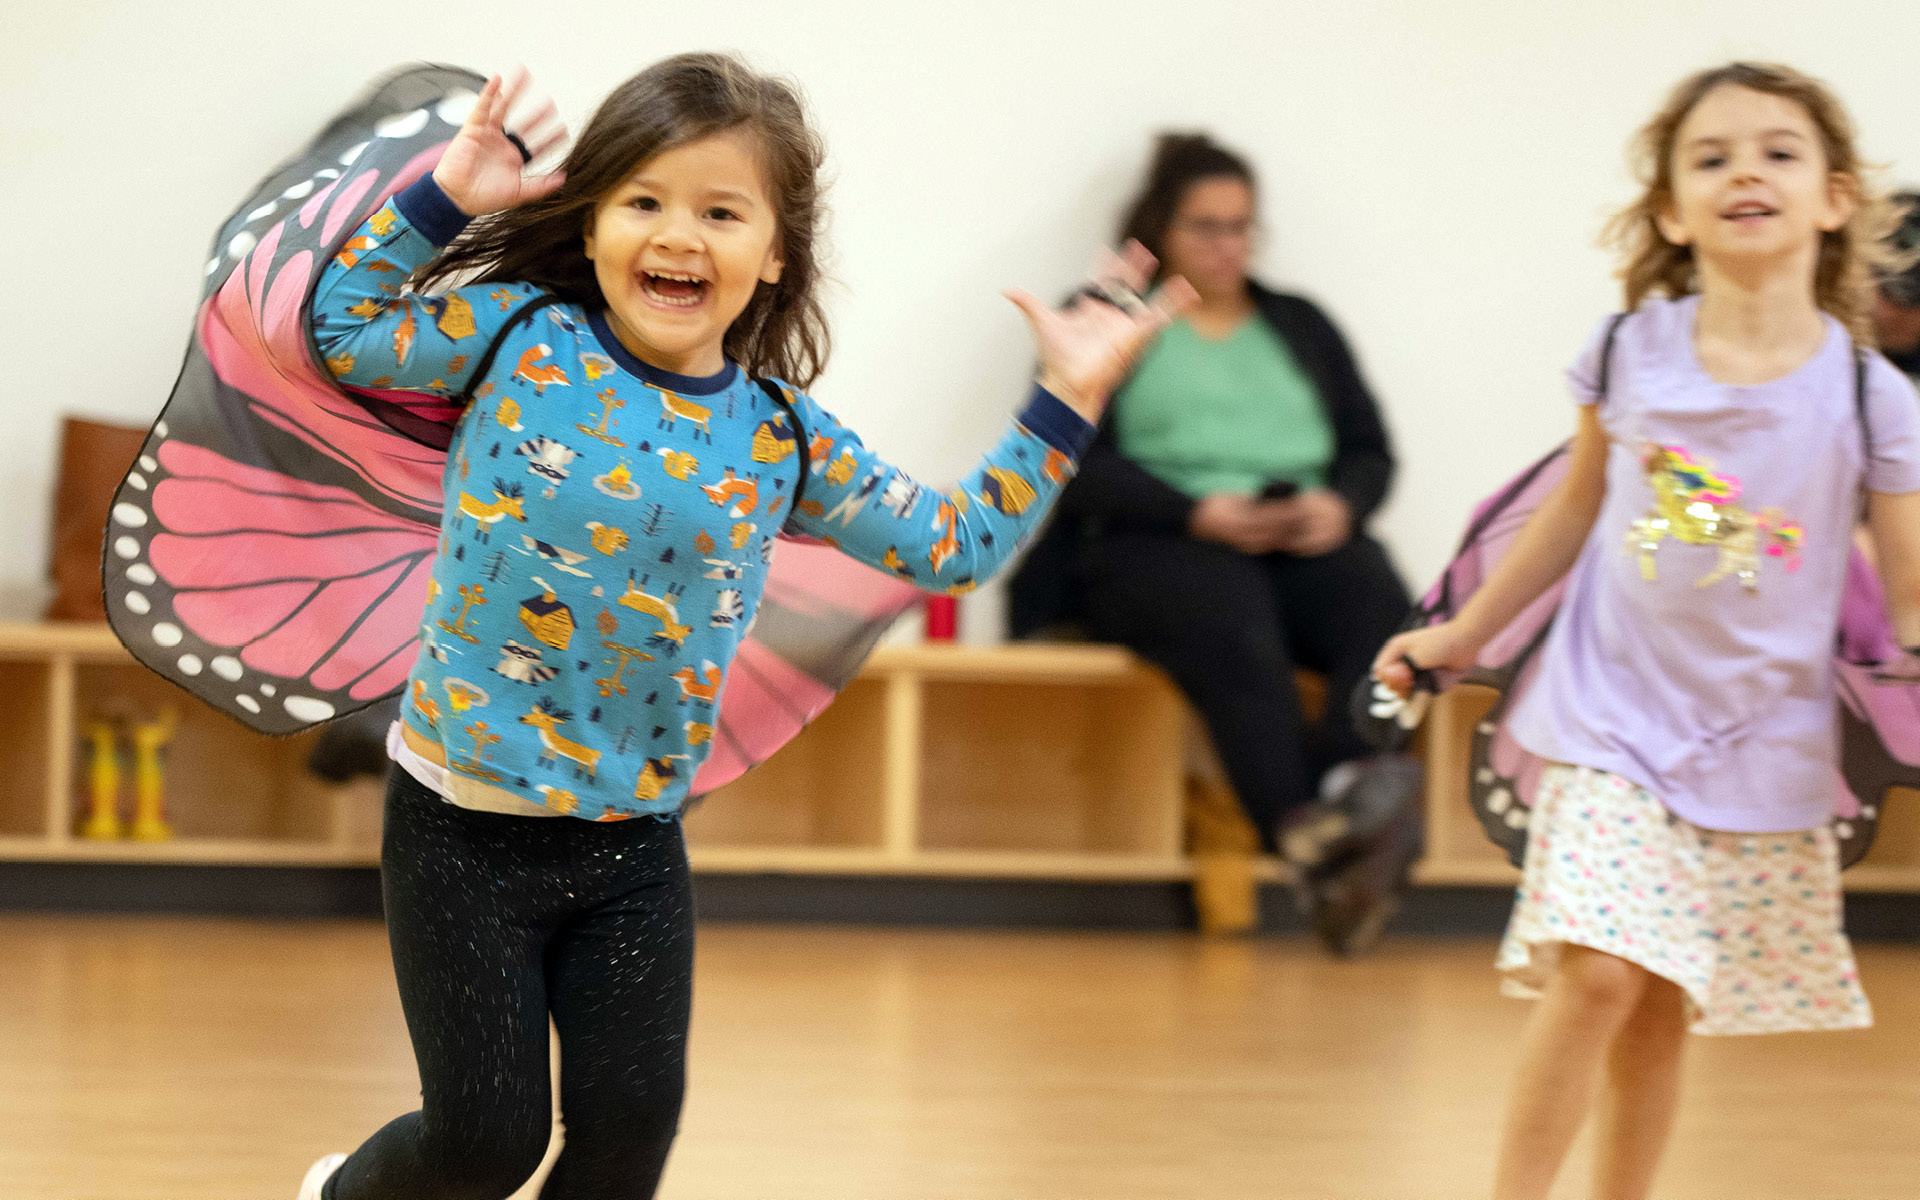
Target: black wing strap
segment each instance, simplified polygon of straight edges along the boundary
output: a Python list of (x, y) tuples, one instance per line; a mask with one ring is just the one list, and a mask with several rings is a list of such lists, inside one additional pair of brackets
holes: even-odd
[(1597, 379), (1597, 403), (1603, 407), (1609, 391), (1611, 370), (1611, 353), (1619, 328), (1630, 313), (1624, 312), (1612, 315), (1605, 331), (1600, 351)]
[(808, 446), (808, 436), (792, 403), (777, 385), (765, 379), (754, 379), (755, 383), (762, 389), (776, 406), (785, 412), (793, 428), (798, 454), (799, 473), (789, 511), (798, 511), (811, 468)]
[(1863, 453), (1866, 467), (1871, 465), (1872, 439), (1868, 413), (1868, 382), (1870, 365), (1868, 353), (1855, 345), (1854, 350), (1855, 367), (1854, 378), (1854, 399), (1862, 440)]
[(522, 306), (500, 327), (476, 364), (465, 385), (457, 395), (462, 404), (469, 404), (478, 385), (485, 379), (509, 333), (517, 326), (545, 307), (561, 302), (561, 297), (547, 292)]

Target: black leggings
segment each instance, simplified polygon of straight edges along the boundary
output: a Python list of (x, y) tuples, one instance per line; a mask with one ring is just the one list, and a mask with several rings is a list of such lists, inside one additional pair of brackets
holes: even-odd
[[(1409, 609), (1406, 589), (1380, 546), (1362, 534), (1324, 557), (1246, 556), (1226, 547), (1177, 534), (1110, 533), (1087, 547), (1085, 613), (1094, 636), (1125, 644), (1167, 671), (1200, 711), (1244, 809), (1270, 847), (1278, 820), (1312, 797), (1320, 776), (1332, 765), (1370, 753), (1349, 719), (1349, 698), (1384, 641), (1396, 631)], [(1324, 718), (1309, 728), (1291, 675), (1296, 664), (1325, 673), (1329, 687)]]
[(397, 768), (390, 773), (383, 847), (383, 892), (395, 970), (422, 1082), (423, 1107), (381, 1128), (332, 1176), (326, 1200), (504, 1200), (537, 1170), (548, 1144), (551, 1118), (548, 1014), (559, 1030), (564, 1149), (541, 1194), (544, 1200), (641, 1200), (653, 1196), (677, 1128), (684, 1088), (693, 952), (693, 923), (689, 873), (680, 823), (644, 818), (610, 824), (477, 813), (448, 804)]

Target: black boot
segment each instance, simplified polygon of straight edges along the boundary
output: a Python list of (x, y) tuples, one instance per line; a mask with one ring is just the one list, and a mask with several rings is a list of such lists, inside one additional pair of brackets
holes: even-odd
[(1318, 903), (1312, 918), (1315, 931), (1329, 950), (1343, 957), (1357, 957), (1369, 951), (1379, 939), (1410, 882), (1411, 869), (1423, 849), (1424, 811), (1416, 802), (1399, 813), (1364, 846), (1347, 859), (1318, 887)]
[(1423, 795), (1424, 772), (1420, 763), (1402, 754), (1382, 754), (1361, 762), (1355, 780), (1338, 794), (1312, 805), (1288, 821), (1279, 832), (1280, 848), (1295, 870), (1295, 902), (1330, 951), (1349, 958), (1365, 952), (1378, 940), (1408, 881), (1411, 867), (1421, 851), (1424, 831)]
[(1285, 824), (1278, 837), (1283, 856), (1298, 869), (1317, 871), (1350, 857), (1390, 825), (1408, 806), (1419, 806), (1425, 773), (1419, 762), (1402, 754), (1382, 754), (1360, 761), (1354, 781), (1335, 795), (1308, 806)]

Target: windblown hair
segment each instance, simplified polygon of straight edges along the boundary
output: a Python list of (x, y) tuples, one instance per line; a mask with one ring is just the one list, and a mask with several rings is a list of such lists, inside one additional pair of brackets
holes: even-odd
[(1897, 253), (1885, 239), (1898, 220), (1891, 206), (1871, 189), (1867, 165), (1858, 153), (1854, 124), (1833, 92), (1822, 82), (1783, 65), (1735, 62), (1693, 74), (1675, 87), (1665, 104), (1634, 138), (1629, 156), (1644, 189), (1640, 198), (1610, 219), (1602, 240), (1620, 255), (1625, 307), (1632, 311), (1651, 293), (1677, 299), (1700, 289), (1693, 249), (1666, 241), (1655, 219), (1671, 205), (1678, 132), (1685, 119), (1702, 100), (1721, 86), (1736, 86), (1793, 100), (1806, 111), (1818, 133), (1828, 169), (1852, 194), (1856, 208), (1844, 227), (1821, 235), (1814, 282), (1816, 304), (1842, 322), (1861, 345), (1875, 345), (1871, 319), (1871, 300), (1876, 269), (1891, 264)]
[(761, 285), (724, 337), (723, 354), (753, 376), (776, 376), (804, 389), (825, 370), (831, 340), (818, 294), (824, 218), (819, 172), (824, 160), (824, 144), (810, 126), (796, 86), (756, 72), (731, 54), (693, 53), (662, 59), (619, 86), (603, 101), (558, 168), (566, 173), (563, 185), (548, 196), (478, 220), (416, 278), (416, 287), (455, 282), (526, 282), (594, 310), (607, 305), (585, 250), (584, 236), (597, 204), (640, 165), (669, 150), (730, 130), (748, 130), (759, 143), (784, 266), (779, 283)]
[(1120, 240), (1135, 239), (1158, 259), (1163, 258), (1164, 240), (1187, 189), (1203, 179), (1230, 177), (1243, 181), (1251, 189), (1255, 187), (1254, 172), (1243, 157), (1216, 144), (1204, 133), (1168, 133), (1158, 136), (1145, 184), (1127, 210), (1119, 232)]

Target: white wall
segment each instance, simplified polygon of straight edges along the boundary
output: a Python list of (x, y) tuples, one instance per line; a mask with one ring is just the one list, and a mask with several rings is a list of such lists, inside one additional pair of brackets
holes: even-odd
[[(1736, 56), (1785, 59), (1835, 83), (1861, 125), (1868, 154), (1920, 180), (1919, 22), (1910, 0), (1610, 0), (1604, 3), (1385, 0), (1303, 3), (982, 0), (952, 7), (855, 0), (653, 4), (603, 0), (528, 5), (507, 0), (130, 3), (9, 1), (0, 82), (0, 228), (9, 231), (10, 278), (0, 292), (0, 360), (14, 364), (0, 396), (0, 480), (17, 530), (0, 547), (0, 617), (37, 611), (58, 414), (74, 411), (145, 422), (164, 400), (180, 361), (209, 237), (251, 184), (369, 79), (404, 60), (432, 59), (489, 70), (525, 60), (577, 127), (603, 92), (650, 59), (690, 48), (730, 48), (803, 81), (833, 155), (835, 364), (815, 391), (886, 454), (917, 473), (943, 481), (967, 467), (1019, 396), (1030, 361), (1023, 326), (1000, 288), (1062, 292), (1112, 226), (1157, 129), (1202, 126), (1247, 152), (1264, 175), (1265, 278), (1319, 298), (1347, 330), (1385, 407), (1405, 463), (1393, 504), (1376, 524), (1418, 587), (1439, 568), (1470, 504), (1571, 427), (1558, 371), (1616, 294), (1593, 236), (1607, 210), (1630, 196), (1622, 147), (1670, 84), (1688, 70)], [(985, 636), (992, 598), (971, 605), (967, 635)]]

